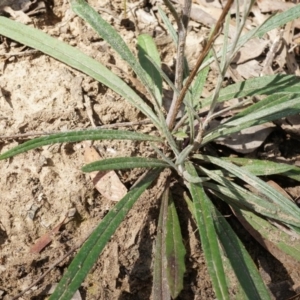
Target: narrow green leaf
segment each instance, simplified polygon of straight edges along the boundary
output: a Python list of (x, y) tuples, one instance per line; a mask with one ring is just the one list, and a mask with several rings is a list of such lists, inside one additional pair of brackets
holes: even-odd
[(164, 73), (162, 69), (151, 57), (152, 56), (146, 55), (147, 59), (150, 61), (152, 65), (156, 70), (169, 86), (175, 93), (179, 95), (179, 91), (176, 88), (174, 84), (168, 76)]
[(292, 236), (276, 227), (271, 224), (266, 220), (255, 214), (251, 212), (240, 209), (234, 206), (234, 210), (237, 215), (243, 217), (258, 234), (260, 239), (259, 242), (263, 242), (263, 240), (268, 241), (273, 245), (269, 248), (277, 247), (277, 256), (275, 253), (271, 253), (280, 260), (278, 253), (278, 249), (279, 250), (292, 257), (300, 262), (300, 241), (296, 238), (292, 238)]
[(27, 26), (4, 17), (0, 17), (0, 34), (8, 37), (21, 43), (41, 51), (46, 54), (51, 56), (74, 68), (83, 72), (107, 86), (123, 97), (147, 116), (149, 117), (157, 128), (160, 128), (160, 124), (158, 121), (157, 117), (152, 110), (124, 81), (114, 74), (100, 63), (75, 48), (70, 46), (65, 43), (60, 41), (37, 29)]
[(82, 171), (85, 172), (101, 171), (112, 170), (124, 169), (139, 168), (147, 168), (160, 167), (164, 168), (169, 166), (165, 161), (157, 159), (152, 158), (138, 157), (117, 157), (115, 158), (105, 159), (93, 162), (82, 167)]
[(160, 6), (158, 6), (158, 10), (159, 14), (162, 19), (162, 20), (167, 28), (167, 30), (169, 34), (172, 38), (175, 45), (177, 45), (178, 41), (178, 37), (176, 31), (173, 26), (171, 22), (165, 13)]
[[(260, 38), (265, 34), (270, 31), (276, 28), (278, 28), (284, 25), (293, 20), (295, 20), (300, 17), (300, 6), (298, 5), (297, 5), (293, 7), (284, 11), (284, 12), (279, 13), (272, 16), (262, 25), (256, 33), (255, 36), (260, 37)], [(249, 32), (242, 37), (244, 39), (251, 33)]]
[[(204, 253), (205, 258), (212, 281), (215, 292), (218, 299), (229, 299), (228, 288), (222, 262), (221, 253), (219, 247), (217, 236), (214, 225), (215, 220), (212, 215), (210, 204), (210, 200), (205, 193), (202, 185), (190, 183), (188, 187), (191, 193), (193, 201), (195, 207), (196, 217), (196, 221), (198, 229), (200, 234), (201, 242)], [(187, 162), (186, 169), (190, 174), (192, 176), (196, 177), (197, 173), (192, 164)]]
[[(272, 16), (263, 23), (259, 28), (255, 28), (249, 31), (239, 39), (237, 46), (238, 47), (239, 47), (246, 43), (250, 38), (255, 37), (261, 37), (268, 32), (274, 29), (277, 29), (281, 27), (287, 23), (300, 17), (300, 6), (298, 5), (297, 5), (285, 11)], [(203, 64), (201, 68), (203, 68), (209, 65), (213, 62), (213, 58), (209, 60), (204, 64)], [(231, 51), (233, 46), (232, 44), (228, 47), (227, 51)], [(217, 57), (221, 57), (221, 53), (218, 53)]]
[(266, 183), (246, 170), (236, 166), (233, 164), (225, 161), (221, 159), (209, 156), (197, 155), (193, 157), (210, 162), (228, 171), (236, 176), (243, 181), (251, 186), (264, 196), (269, 203), (273, 205), (277, 213), (276, 219), (283, 220), (284, 223), (292, 225), (296, 227), (300, 227), (300, 210), (295, 203), (292, 202)]
[[(199, 103), (202, 92), (207, 79), (208, 74), (209, 70), (209, 66), (206, 67), (199, 72), (194, 80), (191, 90), (192, 99), (193, 107), (195, 107)], [(210, 58), (212, 54), (212, 52), (209, 52), (209, 53), (204, 61), (204, 62)]]
[(195, 138), (195, 125), (194, 127), (195, 119), (195, 115), (194, 113), (195, 111), (193, 107), (194, 102), (190, 91), (188, 91), (185, 96), (184, 101), (185, 107), (185, 111), (186, 111), (188, 116), (189, 132), (189, 139), (192, 144)]
[[(216, 181), (222, 185), (218, 185), (210, 182), (204, 182), (203, 186), (212, 190), (217, 193), (222, 194), (229, 198), (231, 202), (228, 204), (234, 203), (238, 206), (243, 208), (247, 208), (267, 217), (283, 221), (283, 222), (287, 220), (285, 215), (277, 215), (277, 210), (273, 203), (263, 198), (256, 195), (222, 176), (219, 176), (215, 173), (200, 167), (201, 171), (205, 173), (212, 179)], [(222, 199), (228, 199), (223, 197)]]
[[(0, 16), (0, 34), (6, 36), (19, 42), (39, 50), (67, 64), (72, 67), (81, 71), (92, 77), (107, 86), (126, 99), (130, 103), (151, 119), (154, 125), (160, 130), (167, 140), (174, 153), (178, 154), (179, 152), (176, 144), (167, 126), (164, 118), (162, 112), (158, 110), (160, 116), (159, 120), (151, 108), (121, 79), (106, 68), (100, 63), (76, 49), (58, 40), (53, 38), (39, 30), (24, 25)], [(135, 57), (137, 68), (140, 68), (144, 72)]]
[(138, 42), (137, 46), (139, 51), (138, 56), (140, 63), (142, 67), (145, 71), (148, 77), (148, 81), (152, 81), (154, 88), (155, 95), (155, 99), (157, 100), (160, 107), (162, 106), (162, 79), (160, 74), (152, 63), (147, 56), (151, 57), (154, 62), (159, 66), (161, 65), (160, 55), (159, 54), (156, 46), (151, 36), (147, 34), (141, 34), (138, 38)]
[[(176, 31), (173, 26), (171, 22), (164, 12), (161, 8), (162, 7), (158, 6), (158, 10), (159, 14), (163, 21), (166, 26), (168, 32), (172, 38), (175, 45), (177, 46), (178, 42), (178, 36)], [(188, 63), (186, 58), (184, 58), (184, 78), (188, 76), (189, 74), (189, 68)]]
[(158, 155), (159, 156), (160, 156), (162, 160), (168, 164), (169, 166), (174, 168), (175, 169), (176, 169), (176, 165), (173, 163), (172, 158), (173, 157), (168, 157), (157, 147), (152, 143), (150, 143), (151, 146), (155, 151)]
[(244, 123), (246, 123), (250, 121), (255, 118), (259, 119), (268, 120), (269, 120), (270, 116), (272, 116), (272, 118), (279, 118), (277, 119), (291, 115), (297, 114), (300, 108), (299, 99), (300, 99), (299, 94), (292, 94), (290, 98), (283, 98), (279, 101), (271, 106), (269, 106), (258, 111), (253, 112), (246, 115), (240, 118), (227, 122), (226, 121), (226, 126), (239, 126)]
[(182, 151), (177, 157), (175, 164), (177, 165), (181, 165), (186, 159), (188, 155), (192, 150), (194, 146), (190, 144), (189, 145), (182, 150)]
[(259, 110), (240, 118), (230, 121), (230, 120), (220, 125), (216, 128), (211, 131), (212, 132), (207, 133), (203, 139), (202, 145), (203, 145), (220, 137), (240, 131), (243, 129), (262, 124), (285, 117), (299, 113), (300, 111), (299, 94), (295, 99), (295, 95), (291, 95), (287, 98), (282, 98), (280, 102), (276, 105)]
[(300, 173), (299, 175), (297, 171), (295, 175), (293, 171), (289, 171), (283, 174), (280, 174), (286, 176), (299, 182), (300, 182)]
[(196, 214), (194, 205), (192, 201), (185, 192), (183, 196), (184, 198), (184, 199), (186, 202), (189, 210), (195, 220), (196, 220)]
[(282, 102), (283, 101), (288, 101), (288, 100), (293, 98), (295, 94), (285, 94), (275, 93), (277, 94), (272, 94), (257, 102), (249, 106), (245, 109), (235, 115), (231, 118), (229, 120), (231, 121), (247, 115), (251, 113), (255, 112), (259, 110), (274, 106), (275, 105)]
[(286, 164), (263, 160), (245, 158), (223, 157), (222, 159), (226, 161), (230, 161), (240, 166), (250, 172), (254, 175), (259, 176), (264, 176), (278, 174), (289, 177), (296, 180), (300, 181), (300, 168), (293, 165)]
[(0, 160), (8, 158), (27, 151), (36, 148), (46, 145), (57, 143), (72, 142), (77, 142), (87, 140), (116, 140), (114, 139), (123, 140), (132, 140), (147, 141), (145, 140), (154, 141), (159, 141), (161, 140), (157, 137), (134, 132), (118, 130), (93, 129), (89, 130), (76, 131), (68, 132), (64, 132), (34, 139), (17, 146), (0, 155)]
[[(298, 77), (293, 75), (286, 75), (276, 74), (278, 75), (262, 76), (264, 77), (253, 78), (231, 85), (222, 89), (221, 90), (219, 95), (218, 102), (222, 102), (234, 98), (240, 98), (248, 96), (259, 95), (268, 95), (278, 93), (284, 94), (295, 93), (300, 93), (300, 81)], [(201, 106), (204, 107), (210, 104), (212, 97), (213, 96), (209, 96), (201, 101)]]
[(169, 199), (168, 212), (166, 224), (167, 229), (166, 236), (166, 252), (167, 268), (168, 282), (172, 298), (175, 299), (179, 294), (183, 288), (183, 284), (184, 274), (186, 270), (185, 265), (185, 258), (186, 252), (185, 247), (183, 243), (180, 226), (179, 220), (173, 200), (171, 195), (169, 195)]
[(57, 286), (53, 294), (51, 295), (50, 300), (70, 300), (85, 278), (98, 258), (103, 249), (109, 240), (134, 204), (141, 195), (151, 184), (157, 177), (160, 171), (158, 170), (150, 171), (145, 178), (129, 191), (125, 197), (119, 202), (116, 205), (103, 219), (88, 239), (83, 245)]
[[(228, 60), (227, 56), (227, 52), (229, 39), (229, 25), (231, 21), (231, 13), (229, 12), (226, 17), (224, 26), (223, 35), (224, 33), (224, 38), (222, 47), (221, 51), (222, 53), (220, 63), (220, 70), (223, 70), (225, 65)], [(238, 26), (237, 27), (238, 29)]]
[[(150, 80), (147, 74), (121, 37), (112, 26), (102, 19), (100, 15), (91, 7), (83, 0), (72, 0), (71, 2), (72, 8), (79, 16), (89, 23), (92, 28), (111, 45), (114, 50), (120, 55), (122, 59), (126, 61), (131, 67), (139, 78), (143, 84), (148, 90), (154, 99), (156, 94), (154, 86), (152, 80)], [(160, 107), (157, 106), (155, 100), (154, 102), (159, 119), (158, 119), (151, 109), (151, 116), (149, 116), (150, 111), (146, 110), (147, 114), (140, 108), (141, 104), (139, 103), (140, 106), (136, 106), (151, 119), (154, 124), (162, 133), (166, 138), (173, 152), (177, 154), (178, 152), (178, 148), (169, 130), (165, 119)], [(149, 106), (144, 103), (149, 109)], [(125, 100), (128, 98), (124, 96)]]
[(72, 0), (71, 2), (72, 10), (89, 24), (103, 39), (107, 41), (110, 45), (120, 56), (123, 60), (127, 62), (134, 71), (144, 85), (152, 95), (155, 98), (155, 93), (154, 88), (147, 74), (139, 63), (137, 59), (130, 50), (129, 48), (117, 31), (98, 14), (86, 1), (82, 0)]
[(216, 208), (211, 205), (214, 210), (215, 218), (215, 225), (218, 237), (223, 247), (222, 247), (228, 258), (243, 291), (247, 297), (247, 299), (271, 299), (268, 291), (253, 261), (240, 240), (236, 234), (232, 229), (225, 219), (219, 212)]
[(166, 226), (168, 210), (169, 192), (169, 187), (166, 188), (162, 196), (162, 198), (157, 229), (154, 258), (153, 277), (153, 300), (159, 300), (164, 299), (168, 300), (171, 298), (167, 275), (166, 248)]
[[(237, 279), (240, 285), (240, 289), (244, 292), (243, 293), (246, 297), (245, 299), (253, 299), (255, 294), (257, 299), (270, 299), (269, 294), (259, 274), (255, 265), (250, 256), (246, 250), (244, 246), (230, 226), (225, 219), (211, 203), (211, 209), (213, 212), (215, 222), (215, 226), (218, 237), (224, 251), (224, 255), (227, 255), (223, 259), (228, 259), (230, 264), (231, 271), (235, 273)], [(196, 216), (194, 206), (192, 202), (187, 195), (183, 195), (188, 205), (189, 209), (193, 216), (196, 221)], [(237, 290), (236, 285), (233, 289)]]

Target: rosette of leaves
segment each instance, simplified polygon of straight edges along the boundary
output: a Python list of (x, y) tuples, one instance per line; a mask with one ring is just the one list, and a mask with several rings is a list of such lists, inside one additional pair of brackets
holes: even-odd
[[(224, 45), (219, 54), (210, 46), (189, 87), (183, 95), (184, 116), (173, 126), (163, 112), (163, 80), (174, 90), (174, 102), (181, 96), (183, 84), (190, 74), (182, 52), (176, 58), (184, 62), (176, 72), (182, 73), (181, 82), (173, 84), (160, 68), (160, 57), (154, 42), (149, 35), (141, 34), (138, 39), (138, 58), (134, 55), (114, 28), (102, 19), (98, 13), (83, 0), (71, 0), (73, 11), (87, 22), (131, 67), (147, 91), (148, 103), (121, 79), (101, 64), (78, 50), (34, 28), (17, 23), (4, 17), (0, 17), (0, 34), (43, 52), (99, 81), (123, 97), (145, 115), (157, 129), (156, 134), (148, 135), (130, 131), (95, 129), (62, 133), (36, 138), (19, 145), (0, 155), (2, 160), (32, 149), (54, 143), (76, 142), (86, 140), (118, 139), (123, 140), (149, 141), (158, 158), (126, 157), (106, 159), (86, 165), (81, 169), (85, 172), (100, 170), (116, 170), (132, 168), (149, 168), (148, 172), (104, 218), (79, 251), (60, 281), (50, 299), (70, 299), (82, 283), (105, 246), (133, 205), (164, 169), (172, 169), (169, 176), (181, 177), (188, 195), (185, 199), (198, 229), (202, 247), (217, 299), (230, 299), (231, 282), (225, 272), (235, 274), (240, 299), (270, 299), (270, 295), (247, 251), (236, 234), (214, 204), (212, 196), (227, 203), (236, 214), (244, 218), (248, 224), (257, 230), (268, 240), (267, 231), (280, 231), (274, 224), (280, 224), (295, 235), (300, 233), (300, 208), (265, 182), (264, 176), (278, 174), (300, 181), (299, 168), (289, 165), (257, 160), (233, 159), (206, 155), (205, 146), (221, 137), (261, 124), (300, 112), (300, 81), (295, 75), (274, 75), (246, 80), (222, 88), (222, 82), (230, 62), (240, 47), (253, 37), (258, 37), (300, 16), (300, 6), (270, 17), (264, 24), (242, 36), (242, 28), (253, 1), (245, 8), (243, 18), (238, 22), (236, 37), (230, 44), (227, 39), (230, 17), (228, 13), (224, 28)], [(186, 255), (177, 213), (167, 178), (162, 198), (153, 268), (153, 299), (165, 299), (176, 298), (182, 290)], [(244, 107), (239, 112), (215, 128), (209, 129), (209, 122), (220, 113), (214, 111), (217, 104), (230, 99), (264, 95), (262, 100), (250, 106)], [(213, 60), (217, 63), (220, 73), (215, 91), (207, 98), (200, 98), (208, 72), (208, 66)], [(272, 241), (282, 251), (300, 262), (300, 252), (281, 231), (283, 243)], [(180, 38), (163, 11), (159, 8), (159, 13), (175, 43), (180, 43)], [(198, 115), (198, 109), (208, 107), (208, 114), (201, 120)], [(188, 26), (173, 12), (183, 30)], [(177, 111), (172, 109), (169, 113), (177, 115)], [(245, 185), (251, 186), (251, 192)], [(193, 126), (198, 122), (198, 127)]]

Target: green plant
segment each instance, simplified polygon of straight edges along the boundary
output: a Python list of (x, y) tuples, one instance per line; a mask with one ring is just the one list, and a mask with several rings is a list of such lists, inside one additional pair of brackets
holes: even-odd
[[(82, 167), (83, 172), (140, 167), (152, 168), (104, 218), (80, 250), (64, 275), (50, 299), (70, 299), (85, 278), (108, 241), (138, 198), (154, 181), (164, 168), (171, 168), (173, 177), (182, 178), (192, 200), (187, 196), (186, 201), (198, 228), (202, 246), (217, 299), (230, 299), (229, 292), (232, 284), (225, 275), (225, 271), (235, 273), (242, 298), (255, 299), (270, 299), (270, 295), (250, 257), (237, 236), (211, 200), (213, 196), (225, 201), (237, 215), (243, 216), (254, 227), (259, 228), (258, 224), (262, 224), (270, 230), (277, 230), (273, 224), (279, 222), (295, 233), (300, 233), (300, 211), (298, 207), (258, 177), (279, 173), (299, 181), (300, 168), (263, 161), (253, 161), (252, 165), (247, 164), (248, 160), (213, 157), (205, 154), (204, 146), (222, 136), (228, 135), (246, 128), (300, 112), (300, 102), (299, 81), (295, 76), (285, 75), (263, 76), (221, 88), (225, 74), (233, 57), (241, 46), (252, 37), (259, 36), (300, 16), (299, 6), (270, 18), (260, 27), (241, 37), (243, 25), (254, 1), (246, 5), (241, 19), (237, 18), (237, 34), (230, 45), (228, 41), (229, 16), (228, 11), (233, 1), (229, 1), (212, 33), (193, 72), (189, 74), (184, 55), (184, 45), (191, 2), (187, 1), (181, 19), (168, 0), (164, 0), (178, 23), (178, 36), (162, 10), (160, 14), (178, 47), (175, 85), (170, 81), (160, 68), (160, 58), (154, 43), (149, 35), (141, 35), (138, 40), (139, 62), (117, 32), (108, 24), (83, 0), (72, 0), (72, 9), (92, 26), (131, 67), (147, 90), (151, 107), (123, 81), (99, 63), (78, 50), (35, 29), (0, 16), (0, 34), (41, 51), (87, 74), (107, 86), (126, 99), (148, 117), (159, 132), (159, 136), (119, 130), (89, 130), (57, 134), (28, 141), (0, 155), (0, 159), (5, 159), (34, 148), (49, 144), (87, 140), (116, 139), (126, 139), (150, 141), (159, 158), (124, 157), (103, 160)], [(157, 253), (154, 263), (154, 284), (153, 295), (154, 299), (176, 298), (181, 291), (185, 269), (184, 261), (185, 253), (178, 218), (167, 179), (158, 224), (159, 229), (156, 243)], [(215, 112), (216, 104), (233, 98), (264, 95), (265, 99), (246, 108), (241, 105), (243, 110), (214, 129), (208, 129), (209, 122), (224, 112)], [(219, 76), (215, 90), (210, 97), (199, 100), (208, 72), (208, 66), (214, 60), (219, 68)], [(162, 78), (166, 81), (175, 93), (168, 117), (163, 114)], [(225, 17), (224, 44), (221, 53), (215, 53), (212, 44), (222, 28)], [(287, 238), (283, 237), (284, 245), (281, 249), (300, 261), (300, 251), (294, 251)], [(210, 107), (204, 121), (199, 118), (197, 112), (202, 107)], [(183, 101), (185, 109), (183, 118), (175, 124), (175, 119)], [(249, 184), (257, 193), (250, 192), (241, 182)], [(184, 133), (188, 146), (179, 136)], [(193, 125), (198, 120), (199, 130)], [(235, 2), (239, 13), (239, 1)]]

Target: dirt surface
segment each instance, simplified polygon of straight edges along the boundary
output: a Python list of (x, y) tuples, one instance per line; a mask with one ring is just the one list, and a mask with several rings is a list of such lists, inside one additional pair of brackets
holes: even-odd
[[(0, 205), (0, 299), (9, 299), (25, 289), (41, 276), (54, 262), (84, 239), (115, 204), (102, 196), (95, 190), (89, 175), (82, 173), (80, 169), (85, 163), (84, 155), (85, 143), (73, 143), (47, 146), (0, 162)], [(47, 132), (86, 128), (111, 123), (141, 121), (144, 117), (124, 100), (94, 80), (37, 51), (33, 52), (19, 44), (1, 37), (0, 51), (8, 54), (1, 62), (0, 107), (0, 134), (11, 135), (29, 132)], [(152, 259), (161, 190), (160, 180), (136, 204), (109, 243), (79, 290), (82, 299), (151, 299), (152, 279)], [(90, 27), (72, 13), (67, 0), (54, 0), (38, 5), (41, 1), (20, 1), (13, 9), (22, 12), (34, 26), (76, 47), (105, 65), (136, 89), (142, 94), (143, 90), (138, 86), (131, 70)], [(187, 269), (184, 288), (178, 299), (215, 299), (209, 276), (205, 264), (198, 236), (191, 217), (183, 207), (178, 212), (185, 228), (184, 237), (187, 248)], [(174, 48), (166, 33), (158, 23), (143, 24), (130, 17), (128, 23), (122, 24), (123, 1), (92, 1), (89, 3), (108, 21), (115, 26), (129, 46), (135, 51), (136, 36), (141, 32), (147, 32), (156, 37), (161, 51), (165, 70), (171, 72), (173, 66)], [(236, 229), (250, 249), (251, 254), (270, 286), (274, 288), (275, 299), (286, 299), (299, 283), (298, 265), (292, 270), (287, 270), (246, 232), (236, 225)], [(147, 143), (125, 142), (96, 142), (94, 146), (103, 157), (144, 155), (151, 156), (153, 152)], [(73, 253), (19, 299), (46, 299), (48, 290), (57, 283), (73, 257)], [(76, 211), (74, 218), (67, 218), (49, 246), (39, 253), (31, 254), (30, 250), (36, 240), (59, 224), (74, 207)], [(142, 170), (116, 173), (128, 189), (141, 174)], [(1, 153), (22, 142), (25, 138), (0, 139)], [(148, 13), (152, 6), (133, 2), (140, 13)], [(153, 131), (152, 125), (137, 125), (133, 127), (141, 132)], [(193, 34), (199, 36), (208, 33), (208, 28), (198, 26)], [(293, 197), (299, 197), (299, 187), (287, 184)], [(176, 191), (178, 196), (175, 200), (178, 207), (182, 207), (182, 191)], [(300, 153), (294, 153), (291, 158), (294, 162)], [(191, 62), (196, 53), (189, 51)], [(214, 84), (214, 76), (212, 71), (210, 86)], [(195, 49), (192, 38), (188, 47)], [(233, 228), (237, 221), (231, 216)], [(257, 151), (256, 156), (264, 156)], [(89, 108), (90, 104), (92, 108), (92, 117)]]

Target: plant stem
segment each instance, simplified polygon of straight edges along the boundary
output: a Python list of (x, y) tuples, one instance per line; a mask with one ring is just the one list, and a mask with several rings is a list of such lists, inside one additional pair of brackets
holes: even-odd
[[(175, 88), (180, 91), (182, 88), (184, 68), (184, 53), (187, 33), (187, 29), (190, 15), (191, 7), (191, 0), (185, 0), (185, 2), (182, 13), (182, 18), (179, 18), (177, 14), (173, 14), (174, 17), (177, 23), (178, 29), (178, 34), (177, 53), (175, 73)], [(169, 112), (174, 111), (175, 106), (177, 102), (178, 94), (174, 92), (172, 101), (171, 106)], [(168, 114), (166, 121), (169, 127), (169, 122), (170, 114)], [(169, 0), (164, 0), (165, 4)]]
[(170, 130), (172, 130), (174, 126), (174, 122), (184, 98), (186, 93), (198, 71), (199, 67), (200, 67), (209, 51), (210, 50), (213, 43), (218, 36), (221, 32), (225, 18), (234, 0), (228, 0), (228, 1), (221, 14), (215, 26), (210, 38), (207, 43), (195, 66), (193, 70), (189, 76), (184, 86), (181, 91), (179, 96), (176, 100), (174, 104), (173, 105), (174, 100), (175, 99), (173, 99), (171, 107), (173, 109), (170, 109), (167, 117), (167, 123), (169, 127)]

